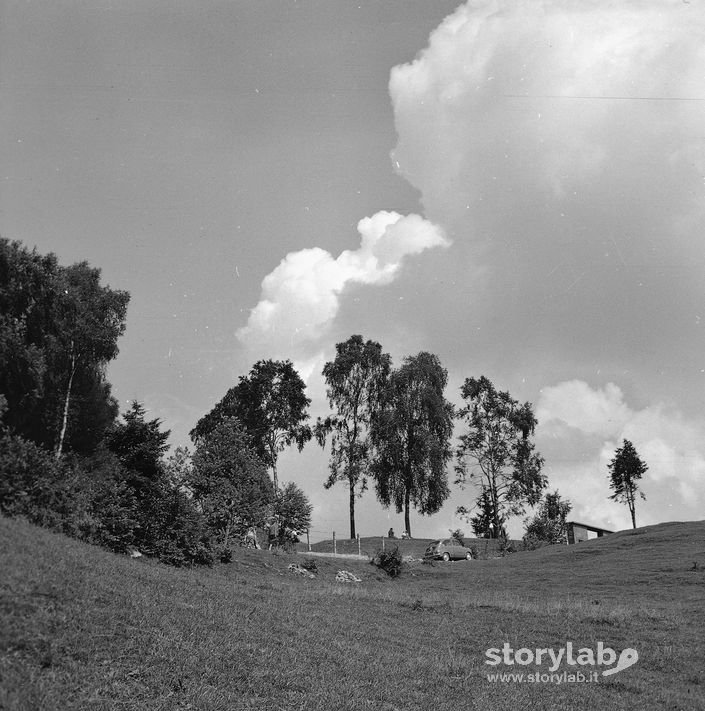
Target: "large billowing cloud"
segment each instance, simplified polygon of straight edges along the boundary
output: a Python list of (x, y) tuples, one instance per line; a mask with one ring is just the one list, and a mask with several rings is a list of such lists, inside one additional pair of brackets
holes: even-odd
[(316, 247), (289, 253), (263, 281), (261, 299), (251, 312), (246, 326), (238, 330), (237, 335), (241, 342), (262, 351), (292, 355), (300, 360), (303, 370), (312, 369), (318, 356), (316, 349), (321, 347), (321, 341), (338, 312), (342, 293), (353, 285), (385, 285), (393, 281), (400, 272), (405, 257), (419, 254), (425, 250), (450, 244), (441, 228), (415, 214), (404, 216), (392, 211), (381, 211), (360, 221), (357, 226), (362, 241), (357, 249), (344, 251), (336, 258), (327, 251)]
[(693, 382), (703, 383), (705, 336), (701, 320), (705, 294), (705, 141), (702, 134), (705, 123), (705, 14), (699, 5), (678, 0), (493, 0), (472, 0), (445, 19), (413, 62), (393, 68), (389, 86), (399, 138), (391, 157), (398, 173), (420, 190), (425, 216), (444, 227), (455, 244), (446, 256), (447, 280), (455, 286), (444, 309), (456, 329), (477, 335), (463, 353), (475, 362), (490, 363), (503, 377), (518, 373), (539, 388), (559, 369), (561, 378), (623, 378), (643, 396), (680, 397), (696, 409)]
[(637, 501), (637, 523), (641, 525), (671, 519), (701, 518), (705, 495), (705, 421), (686, 418), (678, 410), (659, 403), (639, 409), (629, 407), (620, 388), (610, 382), (603, 388), (592, 388), (582, 381), (567, 381), (544, 389), (537, 404), (538, 436), (542, 452), (547, 459), (551, 484), (573, 502), (575, 519), (621, 529), (630, 525), (627, 507), (609, 501), (608, 464), (625, 439), (630, 440), (649, 467), (641, 483), (641, 488), (648, 498), (645, 502)]

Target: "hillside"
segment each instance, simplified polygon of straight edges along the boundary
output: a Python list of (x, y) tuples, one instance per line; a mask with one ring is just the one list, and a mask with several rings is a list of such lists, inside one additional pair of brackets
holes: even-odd
[[(392, 580), (367, 563), (318, 557), (318, 577), (309, 580), (287, 572), (287, 564), (307, 557), (238, 550), (232, 564), (211, 569), (176, 570), (148, 560), (119, 556), (16, 521), (0, 518), (0, 610), (0, 709), (381, 709), (385, 710), (444, 709), (693, 709), (705, 707), (702, 659), (705, 654), (705, 523), (672, 523), (624, 532), (569, 548), (555, 547), (495, 560), (408, 566), (400, 579)], [(640, 653), (637, 665), (592, 684), (492, 683), (487, 680), (486, 650), (510, 642), (516, 647), (560, 647), (568, 641), (594, 647), (598, 639), (618, 650), (633, 646)], [(356, 584), (335, 583), (335, 572), (344, 567), (363, 579)]]

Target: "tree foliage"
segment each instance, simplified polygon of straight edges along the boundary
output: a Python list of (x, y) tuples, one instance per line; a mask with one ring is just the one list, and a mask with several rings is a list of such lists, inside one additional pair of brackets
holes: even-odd
[(329, 405), (335, 414), (317, 422), (314, 433), (322, 448), (330, 436), (330, 447), (329, 476), (324, 485), (328, 489), (338, 481), (346, 482), (349, 489), (350, 538), (355, 539), (355, 497), (363, 494), (367, 487), (366, 474), (370, 456), (369, 428), (372, 417), (378, 408), (391, 365), (390, 355), (383, 353), (380, 344), (369, 340), (365, 343), (361, 335), (353, 335), (346, 342), (336, 344), (336, 356), (334, 360), (326, 363), (323, 369)]
[(91, 268), (86, 261), (61, 270), (59, 276), (59, 293), (56, 324), (58, 329), (56, 342), (60, 346), (56, 354), (66, 380), (62, 388), (62, 397), (61, 421), (56, 449), (57, 457), (61, 455), (68, 426), (70, 421), (69, 416), (74, 383), (77, 374), (91, 374), (101, 381), (103, 368), (118, 355), (117, 339), (123, 334), (129, 294), (104, 287), (100, 284), (100, 269)]
[(274, 499), (274, 491), (264, 464), (254, 451), (249, 436), (245, 433), (236, 419), (225, 417), (215, 428), (198, 441), (192, 460), (191, 477), (187, 484), (195, 499), (201, 507), (211, 531), (226, 547), (233, 534), (241, 535), (251, 526), (261, 526)]
[[(532, 437), (537, 423), (530, 403), (521, 404), (505, 392), (498, 391), (489, 379), (483, 376), (478, 379), (468, 378), (460, 390), (466, 404), (458, 414), (467, 423), (468, 431), (461, 435), (457, 451), (456, 482), (464, 486), (470, 481), (479, 485), (480, 491), (477, 502), (488, 521), (477, 521), (483, 527), (491, 525), (491, 537), (500, 537), (507, 516), (523, 514), (526, 505), (535, 505), (540, 499), (547, 480), (542, 474), (543, 458), (536, 452)], [(467, 509), (461, 508), (459, 513), (467, 513)]]
[(569, 513), (572, 509), (572, 504), (562, 498), (557, 490), (552, 493), (546, 493), (534, 517), (525, 521), (525, 533), (523, 539), (525, 544), (532, 549), (544, 544), (559, 544), (567, 541), (567, 533), (566, 520)]
[(411, 505), (423, 515), (436, 514), (450, 494), (446, 466), (452, 455), (450, 444), (453, 426), (453, 405), (443, 397), (448, 375), (436, 356), (425, 351), (405, 359), (403, 365), (392, 372), (387, 381), (378, 411), (371, 421), (371, 437), (374, 447), (372, 468), (377, 496), (385, 508), (393, 504), (397, 512), (404, 511), (406, 531), (411, 535), (410, 512)]
[(92, 268), (85, 262), (66, 267), (61, 267), (53, 253), (45, 256), (26, 249), (19, 243), (0, 239), (0, 390), (7, 398), (6, 424), (16, 434), (61, 454), (65, 448), (80, 453), (88, 453), (94, 450), (117, 414), (117, 407), (104, 374), (106, 364), (117, 355), (117, 341), (124, 331), (129, 293), (100, 285), (100, 270)]
[(240, 376), (238, 384), (229, 390), (220, 402), (198, 422), (190, 434), (193, 441), (197, 444), (227, 418), (236, 418), (249, 436), (256, 453), (272, 471), (275, 490), (278, 487), (277, 462), (279, 453), (287, 446), (295, 443), (300, 451), (312, 435), (311, 427), (304, 423), (309, 417), (307, 409), (311, 401), (305, 394), (305, 384), (290, 361), (263, 360), (256, 363), (247, 376)]
[(273, 508), (275, 520), (278, 524), (278, 530), (279, 542), (283, 544), (297, 542), (299, 536), (309, 528), (311, 524), (312, 507), (303, 490), (294, 483), (290, 482), (276, 492)]
[(135, 400), (128, 411), (122, 414), (123, 421), (114, 424), (106, 434), (105, 443), (108, 449), (116, 455), (126, 469), (131, 473), (129, 483), (139, 495), (145, 495), (165, 481), (165, 472), (163, 458), (169, 448), (169, 430), (161, 431), (162, 424), (160, 419), (146, 420), (144, 405)]
[(106, 434), (105, 443), (108, 449), (114, 453), (129, 472), (129, 483), (140, 497), (157, 492), (159, 487), (166, 484), (166, 475), (163, 458), (168, 449), (168, 439), (171, 431), (161, 431), (162, 422), (158, 419), (147, 421), (145, 417), (146, 411), (141, 403), (134, 401), (129, 410), (123, 414), (123, 422), (115, 423)]
[(644, 501), (646, 497), (639, 489), (639, 481), (648, 469), (647, 465), (639, 456), (633, 444), (629, 440), (624, 439), (622, 447), (617, 449), (613, 458), (608, 465), (610, 484), (613, 493), (609, 498), (620, 503), (626, 504), (629, 509), (633, 528), (636, 528), (635, 503), (637, 492)]
[[(506, 516), (500, 514), (498, 515), (489, 491), (488, 489), (482, 489), (477, 501), (474, 509), (470, 509), (462, 506), (458, 507), (457, 512), (458, 514), (467, 518), (475, 535), (481, 538), (507, 538), (506, 525)], [(477, 511), (473, 517), (471, 514), (473, 510)]]

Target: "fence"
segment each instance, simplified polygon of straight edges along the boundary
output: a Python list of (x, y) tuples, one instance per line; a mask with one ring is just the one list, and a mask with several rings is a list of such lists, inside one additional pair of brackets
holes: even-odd
[[(313, 555), (347, 556), (351, 555), (371, 558), (381, 551), (387, 550), (391, 545), (399, 548), (403, 555), (411, 555), (415, 557), (422, 557), (428, 543), (427, 539), (407, 539), (385, 536), (363, 536), (359, 534), (353, 539), (347, 537), (340, 538), (335, 531), (326, 531), (318, 529), (311, 529), (300, 536), (301, 540), (297, 546), (297, 550), (301, 553), (309, 552)], [(314, 543), (310, 542), (313, 537), (319, 539)]]

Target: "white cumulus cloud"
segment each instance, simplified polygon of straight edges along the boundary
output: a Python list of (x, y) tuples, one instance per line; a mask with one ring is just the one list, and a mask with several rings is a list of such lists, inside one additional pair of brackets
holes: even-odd
[(387, 285), (396, 278), (406, 257), (416, 255), (430, 248), (448, 246), (449, 242), (441, 228), (416, 214), (403, 216), (393, 211), (381, 211), (358, 222), (360, 244), (356, 250), (346, 250), (336, 257), (325, 250), (316, 247), (289, 253), (263, 281), (260, 301), (251, 311), (247, 324), (237, 331), (237, 337), (244, 344), (262, 351), (292, 353), (303, 361), (315, 361), (320, 357), (316, 350), (338, 312), (343, 291), (355, 285)]
[(432, 31), (427, 45), (413, 61), (393, 68), (389, 84), (398, 139), (391, 158), (398, 173), (420, 191), (425, 217), (442, 225), (455, 242), (443, 262), (446, 281), (455, 285), (442, 307), (457, 331), (477, 334), (470, 347), (473, 361), (490, 362), (502, 375), (543, 373), (533, 381), (540, 387), (554, 365), (566, 376), (585, 380), (599, 371), (612, 381), (627, 371), (630, 382), (643, 381), (643, 395), (676, 396), (696, 407), (695, 394), (701, 391), (705, 334), (699, 305), (705, 303), (705, 239), (705, 144), (702, 127), (705, 123), (705, 14), (701, 5), (676, 0), (470, 0)]

